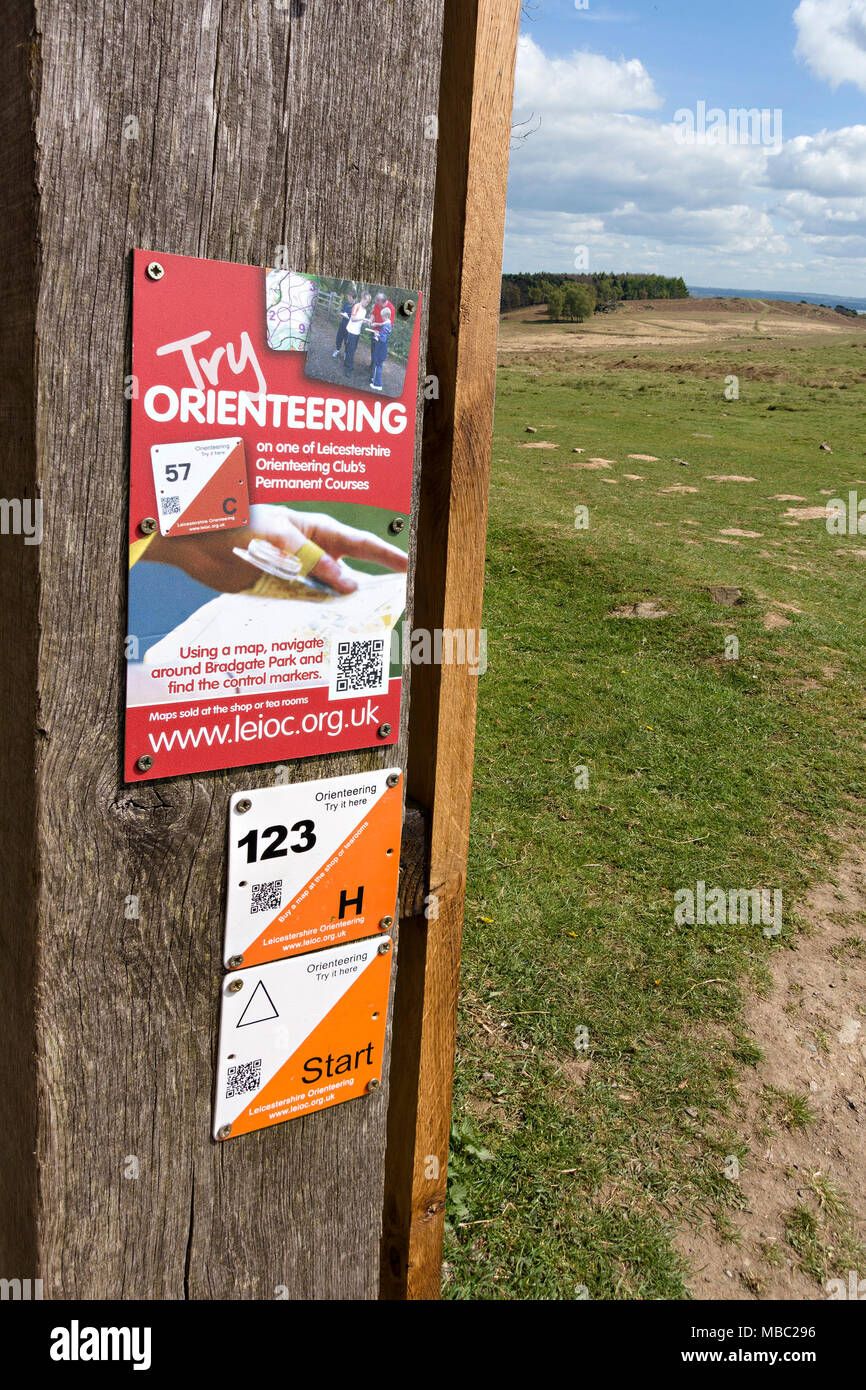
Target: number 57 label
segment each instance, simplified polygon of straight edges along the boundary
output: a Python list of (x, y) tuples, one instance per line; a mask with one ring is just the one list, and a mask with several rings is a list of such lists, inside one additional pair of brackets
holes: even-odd
[(245, 526), (249, 523), (248, 481), (243, 440), (239, 437), (152, 445), (151, 457), (160, 529), (162, 536), (181, 536)]
[(251, 966), (387, 932), (393, 923), (396, 907), (402, 815), (402, 775), (396, 768), (237, 793), (230, 799), (228, 881), (224, 962), (229, 969)]

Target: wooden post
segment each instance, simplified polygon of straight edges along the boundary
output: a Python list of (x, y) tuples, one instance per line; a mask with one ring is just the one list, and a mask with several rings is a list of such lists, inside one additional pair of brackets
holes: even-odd
[[(520, 6), (517, 0), (446, 0), (440, 103), (440, 140), (433, 236), (428, 369), (439, 377), (440, 399), (429, 406), (425, 421), (418, 534), (414, 627), (468, 632), (481, 626), (491, 436), (513, 76)], [(477, 676), (466, 664), (415, 668), (409, 732), (408, 792), (429, 815), (429, 893), (433, 896), (426, 912), (401, 921), (393, 1033), (382, 1274), (383, 1297), (436, 1298), (439, 1293), (459, 969), (472, 778)]]
[[(226, 809), (232, 791), (272, 781), (268, 768), (124, 786), (120, 761), (127, 508), (130, 251), (134, 246), (260, 265), (279, 264), (428, 290), (437, 145), (428, 125), (438, 106), (443, 0), (289, 0), (181, 5), (151, 0), (7, 0), (0, 60), (4, 333), (0, 337), (5, 496), (44, 502), (44, 539), (40, 547), (0, 534), (3, 851), (4, 1008), (0, 1011), (1, 1276), (43, 1279), (45, 1298), (273, 1298), (280, 1287), (293, 1298), (372, 1298), (377, 1294), (388, 1091), (219, 1146), (209, 1134), (221, 962)], [(306, 779), (406, 761), (406, 728), (396, 750), (306, 760), (291, 773)], [(130, 897), (138, 899), (139, 917), (124, 915)]]

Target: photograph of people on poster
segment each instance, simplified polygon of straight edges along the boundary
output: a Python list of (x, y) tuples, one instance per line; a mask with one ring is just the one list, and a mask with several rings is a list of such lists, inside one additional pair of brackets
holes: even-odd
[(314, 277), (318, 289), (306, 332), (306, 374), (310, 378), (396, 398), (402, 396), (414, 324), (416, 297), (410, 290), (326, 277)]

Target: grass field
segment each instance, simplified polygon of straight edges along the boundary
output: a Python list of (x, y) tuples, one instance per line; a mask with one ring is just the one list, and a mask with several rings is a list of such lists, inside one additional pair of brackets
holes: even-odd
[[(829, 876), (843, 840), (862, 826), (865, 537), (830, 536), (823, 520), (786, 515), (866, 487), (866, 331), (818, 311), (761, 305), (726, 311), (705, 302), (697, 308), (636, 307), (581, 327), (506, 321), (498, 381), (485, 610), (490, 666), (481, 683), (446, 1253), (445, 1296), (455, 1298), (686, 1298), (689, 1267), (676, 1246), (677, 1233), (704, 1220), (724, 1237), (744, 1195), (724, 1173), (731, 1156), (751, 1162), (738, 1127), (737, 1084), (761, 1056), (743, 1024), (743, 1002), (767, 988), (776, 958), (796, 945), (802, 925), (796, 907), (810, 885)], [(768, 1252), (819, 1279), (833, 1260), (864, 1263), (843, 1193), (826, 1202), (813, 1192), (792, 1215), (783, 1249)], [(678, 925), (673, 893), (700, 881), (726, 888), (780, 888), (784, 894), (783, 933), (773, 940), (754, 925)], [(810, 1123), (808, 1086), (794, 1074), (785, 1090), (766, 1095), (766, 1133)], [(737, 586), (745, 601), (722, 607), (706, 590), (711, 585)], [(615, 615), (637, 603), (655, 603), (667, 616), (643, 619)], [(739, 377), (740, 400), (725, 400), (725, 378)], [(853, 933), (850, 958), (862, 956), (864, 934)], [(588, 530), (574, 525), (578, 506), (588, 507)]]

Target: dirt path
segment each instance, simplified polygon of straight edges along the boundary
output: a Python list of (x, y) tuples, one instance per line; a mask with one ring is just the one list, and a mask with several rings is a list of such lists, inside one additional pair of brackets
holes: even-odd
[[(795, 949), (778, 953), (770, 993), (746, 1008), (746, 1026), (765, 1059), (741, 1079), (738, 1133), (749, 1149), (738, 1180), (749, 1209), (732, 1216), (739, 1239), (725, 1242), (712, 1228), (683, 1234), (677, 1244), (693, 1268), (690, 1289), (696, 1299), (826, 1299), (823, 1277), (849, 1278), (846, 1245), (827, 1228), (828, 1201), (831, 1215), (836, 1192), (843, 1194), (853, 1218), (853, 1230), (862, 1242), (866, 1236), (866, 961), (866, 849), (848, 847), (832, 882), (813, 888), (801, 913), (812, 929), (799, 935)], [(815, 1118), (806, 1128), (790, 1130), (780, 1123), (767, 1132), (768, 1088), (805, 1097)], [(813, 1267), (825, 1266), (819, 1275), (806, 1273), (790, 1240), (790, 1213), (799, 1206), (815, 1213), (818, 1230)], [(857, 1272), (866, 1279), (866, 1266)]]

